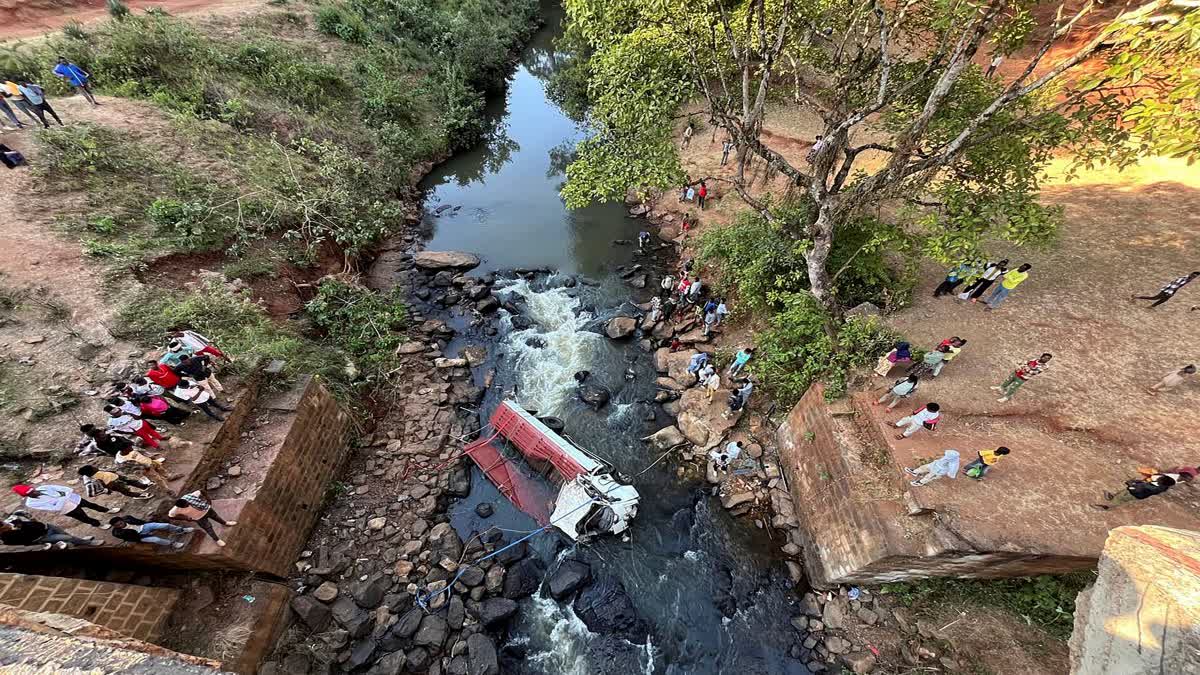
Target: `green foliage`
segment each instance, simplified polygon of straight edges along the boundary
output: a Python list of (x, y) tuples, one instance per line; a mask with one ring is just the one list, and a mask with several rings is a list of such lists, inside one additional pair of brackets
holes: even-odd
[(763, 383), (780, 405), (789, 407), (800, 398), (812, 383), (821, 380), (825, 382), (827, 398), (834, 399), (845, 395), (849, 370), (869, 365), (895, 341), (896, 334), (881, 324), (876, 317), (847, 319), (838, 334), (836, 348), (825, 330), (826, 316), (809, 293), (790, 293), (778, 295), (779, 309), (770, 315), (768, 328), (756, 336), (756, 352), (749, 368)]
[(409, 311), (398, 288), (388, 293), (377, 293), (362, 287), (326, 279), (319, 287), (317, 296), (305, 306), (315, 325), (325, 331), (332, 342), (345, 351), (361, 359), (369, 367), (378, 367), (390, 362), (397, 347), (407, 339), (403, 332), (409, 321)]
[[(739, 301), (754, 310), (767, 312), (779, 308), (788, 296), (808, 291), (809, 279), (804, 255), (810, 243), (794, 235), (809, 218), (810, 208), (805, 201), (795, 201), (774, 208), (772, 221), (753, 211), (741, 211), (733, 224), (708, 230), (699, 239), (698, 256), (700, 261), (718, 267), (723, 282), (737, 292)], [(908, 236), (903, 230), (864, 216), (846, 222), (830, 256), (831, 266), (837, 273), (835, 293), (843, 305), (850, 306), (869, 301), (882, 307), (903, 303), (915, 279), (911, 261), (903, 265), (888, 260), (885, 254), (891, 250), (906, 250), (911, 244)]]
[(62, 30), (64, 37), (75, 40), (87, 40), (89, 36), (81, 23), (76, 20), (72, 19), (65, 24)]
[(214, 248), (222, 245), (230, 232), (226, 219), (207, 203), (196, 200), (182, 200), (164, 197), (158, 197), (148, 206), (146, 214), (150, 222), (157, 228), (158, 232), (171, 238), (184, 250), (200, 250)]
[(220, 282), (210, 281), (197, 290), (181, 293), (165, 293), (149, 290), (120, 309), (116, 331), (121, 337), (139, 341), (144, 344), (159, 344), (166, 331), (191, 328), (211, 338), (227, 352), (238, 357), (232, 367), (239, 372), (251, 367), (258, 361), (278, 359), (286, 361), (286, 372), (294, 374), (311, 373), (322, 375), (341, 394), (349, 393), (353, 380), (347, 375), (346, 360), (337, 350), (305, 337), (293, 327), (273, 322), (266, 312), (245, 293), (235, 291)]
[(121, 0), (106, 0), (107, 11), (111, 17), (118, 21), (122, 21), (126, 19), (130, 16), (130, 8)]
[(131, 159), (135, 153), (128, 142), (117, 133), (106, 127), (85, 123), (78, 123), (64, 127), (56, 127), (38, 132), (38, 140), (43, 153), (38, 165), (39, 172), (45, 175), (66, 176), (80, 176), (117, 173), (128, 170), (133, 166)]
[(1086, 571), (1057, 576), (1047, 575), (1012, 579), (978, 580), (939, 578), (910, 582), (884, 584), (882, 592), (894, 597), (904, 605), (917, 607), (930, 602), (978, 605), (996, 607), (1014, 612), (1030, 624), (1038, 626), (1057, 639), (1064, 640), (1070, 635), (1073, 625), (1075, 602), (1077, 594), (1095, 580), (1095, 571)]

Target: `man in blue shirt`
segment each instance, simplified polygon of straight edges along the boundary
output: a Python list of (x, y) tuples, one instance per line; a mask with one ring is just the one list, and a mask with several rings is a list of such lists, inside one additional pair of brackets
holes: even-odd
[(64, 79), (93, 105), (100, 105), (96, 100), (90, 90), (89, 83), (90, 75), (76, 64), (68, 62), (64, 57), (59, 57), (56, 65), (53, 70), (54, 74)]

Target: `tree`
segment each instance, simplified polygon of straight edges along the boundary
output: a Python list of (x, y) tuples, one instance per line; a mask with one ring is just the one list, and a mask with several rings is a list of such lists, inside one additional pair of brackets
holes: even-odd
[[(835, 334), (840, 313), (829, 256), (840, 229), (858, 213), (886, 202), (908, 203), (920, 210), (919, 229), (926, 252), (946, 261), (970, 256), (985, 237), (998, 236), (1020, 243), (1041, 242), (1053, 232), (1057, 214), (1037, 203), (1038, 177), (1055, 148), (1070, 147), (1082, 164), (1113, 162), (1122, 167), (1148, 153), (1164, 153), (1193, 160), (1200, 151), (1200, 2), (1189, 0), (1130, 1), (1115, 9), (1084, 0), (1048, 4), (1024, 0), (893, 0), (709, 0), (696, 4), (673, 0), (566, 0), (570, 34), (591, 49), (589, 91), (595, 135), (581, 145), (578, 159), (569, 167), (564, 196), (570, 206), (621, 196), (628, 187), (667, 189), (684, 180), (672, 134), (681, 104), (698, 98), (704, 114), (738, 146), (731, 188), (751, 207), (773, 220), (773, 203), (751, 191), (753, 161), (783, 175), (808, 203), (808, 218), (789, 233), (804, 242), (809, 290), (829, 316), (829, 331)], [(819, 113), (825, 129), (803, 162), (787, 157), (762, 134), (769, 100), (789, 96)], [(1086, 35), (1076, 47), (1063, 46), (1080, 32)]]

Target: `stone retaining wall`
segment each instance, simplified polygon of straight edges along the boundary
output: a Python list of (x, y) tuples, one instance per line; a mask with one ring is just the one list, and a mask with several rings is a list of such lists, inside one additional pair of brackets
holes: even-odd
[(886, 443), (875, 426), (857, 423), (858, 409), (845, 402), (826, 404), (822, 385), (813, 385), (777, 431), (781, 467), (787, 477), (804, 542), (806, 571), (811, 582), (818, 587), (854, 583), (874, 584), (940, 576), (988, 578), (1075, 571), (1095, 564), (1095, 558), (1015, 550), (979, 550), (940, 523), (936, 513), (909, 506), (900, 469), (894, 465), (881, 443)]
[(160, 637), (164, 623), (178, 599), (178, 592), (170, 589), (68, 578), (6, 573), (0, 573), (0, 604), (8, 605), (22, 610), (60, 614), (82, 619), (140, 640), (154, 641)]

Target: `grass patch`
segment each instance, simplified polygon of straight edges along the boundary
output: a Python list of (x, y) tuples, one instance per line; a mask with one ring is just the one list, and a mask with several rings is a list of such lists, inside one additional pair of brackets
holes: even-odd
[(1095, 571), (1090, 570), (1062, 575), (1045, 575), (1023, 578), (988, 580), (955, 579), (939, 578), (883, 585), (882, 592), (893, 597), (906, 606), (917, 607), (929, 603), (945, 603), (957, 605), (979, 605), (1003, 609), (1017, 614), (1030, 625), (1037, 626), (1056, 639), (1066, 641), (1073, 627), (1076, 595), (1096, 579)]

